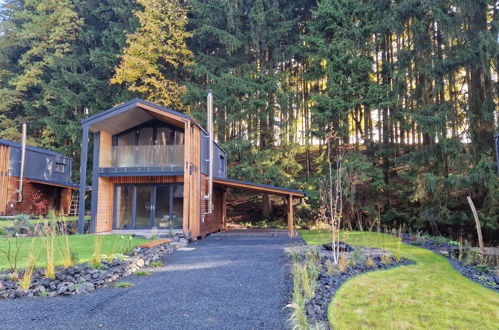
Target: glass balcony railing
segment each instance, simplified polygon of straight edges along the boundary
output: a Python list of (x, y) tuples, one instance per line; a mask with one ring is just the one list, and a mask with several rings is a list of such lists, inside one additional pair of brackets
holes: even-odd
[(173, 167), (182, 169), (184, 160), (184, 145), (146, 145), (144, 146), (113, 146), (112, 166), (117, 168), (122, 167), (132, 168), (149, 167)]

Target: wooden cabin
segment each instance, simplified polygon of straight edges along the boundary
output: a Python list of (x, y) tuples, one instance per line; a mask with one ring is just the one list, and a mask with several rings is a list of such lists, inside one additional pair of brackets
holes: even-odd
[[(71, 210), (72, 191), (79, 189), (79, 185), (72, 183), (71, 178), (72, 159), (61, 154), (44, 149), (26, 145), (25, 154), (25, 165), (23, 171), (23, 179), (21, 183), (21, 168), (22, 146), (18, 143), (0, 139), (0, 215), (6, 216), (19, 214), (44, 215), (51, 209), (60, 214), (68, 215)], [(73, 196), (78, 197), (75, 193)]]
[[(208, 132), (189, 116), (139, 99), (135, 99), (90, 117), (82, 121), (83, 131), (83, 139), (80, 187), (85, 190), (89, 133), (93, 134), (93, 155), (91, 213), (91, 222), (90, 227), (92, 232), (107, 232), (130, 229), (150, 229), (182, 231), (194, 238), (221, 230), (225, 227), (226, 211), (226, 190), (233, 188), (284, 196), (288, 201), (288, 221), (293, 234), (293, 202), (305, 196), (304, 192), (295, 190), (227, 179), (227, 154), (217, 143), (213, 141), (212, 156), (212, 197), (209, 196), (210, 150)], [(84, 198), (80, 199), (80, 213), (79, 230), (83, 231)], [(212, 205), (211, 211), (208, 204), (211, 199)]]

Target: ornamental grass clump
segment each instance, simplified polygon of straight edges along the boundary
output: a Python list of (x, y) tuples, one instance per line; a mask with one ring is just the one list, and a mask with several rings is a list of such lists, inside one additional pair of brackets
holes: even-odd
[(326, 269), (328, 275), (333, 275), (336, 271), (336, 269), (333, 263), (330, 259), (328, 259), (325, 261), (325, 265)]
[(46, 268), (45, 277), (52, 279), (56, 278), (55, 277), (55, 248), (56, 234), (55, 229), (53, 225), (53, 222), (49, 223), (47, 219), (45, 219), (43, 230), (44, 233), (43, 240), (44, 238), (46, 257)]
[(366, 265), (371, 267), (376, 265), (375, 264), (375, 263), (372, 257), (372, 256), (369, 255), (366, 260)]
[(292, 329), (308, 329), (308, 324), (307, 319), (305, 311), (305, 300), (303, 284), (303, 277), (302, 273), (304, 268), (302, 263), (297, 262), (293, 264), (293, 268), (292, 272), (293, 276), (293, 300), (291, 304), (287, 305), (287, 307), (292, 309), (292, 311), (289, 320)]
[[(74, 253), (71, 248), (70, 240), (68, 235), (63, 234), (62, 239), (63, 239), (63, 243), (60, 252), (62, 263), (62, 265), (66, 268), (75, 265), (74, 261)], [(64, 223), (64, 228), (66, 227), (66, 223)]]
[(101, 235), (94, 235), (94, 251), (93, 256), (91, 261), (92, 265), (92, 267), (96, 268), (100, 268), (102, 259), (102, 250), (103, 236)]
[(19, 282), (19, 287), (23, 290), (28, 290), (31, 284), (32, 278), (33, 273), (36, 267), (36, 262), (38, 254), (40, 250), (36, 248), (37, 244), (36, 245), (37, 239), (35, 238), (31, 240), (30, 247), (26, 261), (23, 277)]
[(343, 254), (341, 254), (338, 261), (338, 268), (340, 272), (345, 272), (348, 267), (347, 262), (348, 264), (346, 256)]

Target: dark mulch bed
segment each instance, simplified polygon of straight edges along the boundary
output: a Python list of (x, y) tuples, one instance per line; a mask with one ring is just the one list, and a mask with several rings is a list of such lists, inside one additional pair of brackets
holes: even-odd
[[(430, 239), (424, 240), (413, 240), (405, 239), (404, 243), (420, 247), (441, 255), (448, 259), (453, 268), (469, 279), (483, 286), (496, 292), (499, 292), (499, 277), (494, 275), (491, 273), (486, 273), (476, 268), (476, 264), (468, 265), (458, 259), (458, 247), (455, 246), (448, 243), (438, 243)], [(466, 254), (466, 249), (464, 249), (462, 254)]]
[(392, 259), (392, 264), (387, 264), (383, 262), (381, 256), (372, 256), (375, 265), (369, 266), (364, 263), (358, 263), (354, 266), (350, 266), (343, 272), (337, 272), (331, 275), (327, 274), (326, 259), (332, 259), (332, 257), (321, 257), (322, 269), (318, 279), (318, 283), (315, 292), (315, 296), (313, 300), (307, 302), (306, 307), (307, 316), (312, 323), (317, 322), (325, 322), (327, 325), (327, 315), (328, 307), (334, 295), (343, 283), (357, 275), (369, 272), (397, 267), (403, 265), (407, 265), (416, 264), (413, 261), (402, 258), (397, 262)]

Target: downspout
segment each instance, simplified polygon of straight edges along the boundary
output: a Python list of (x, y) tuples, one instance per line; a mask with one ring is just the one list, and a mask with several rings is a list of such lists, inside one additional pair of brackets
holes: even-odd
[(18, 197), (17, 201), (18, 203), (22, 202), (23, 198), (23, 182), (24, 174), (25, 160), (26, 146), (26, 142), (27, 128), (26, 123), (23, 123), (22, 129), (21, 156), (20, 171), (19, 182), (19, 186), (17, 191), (18, 193)]
[(208, 202), (208, 209), (207, 214), (211, 214), (213, 211), (213, 99), (211, 90), (208, 90), (207, 101), (207, 107), (208, 115), (207, 122), (209, 138), (209, 181)]

